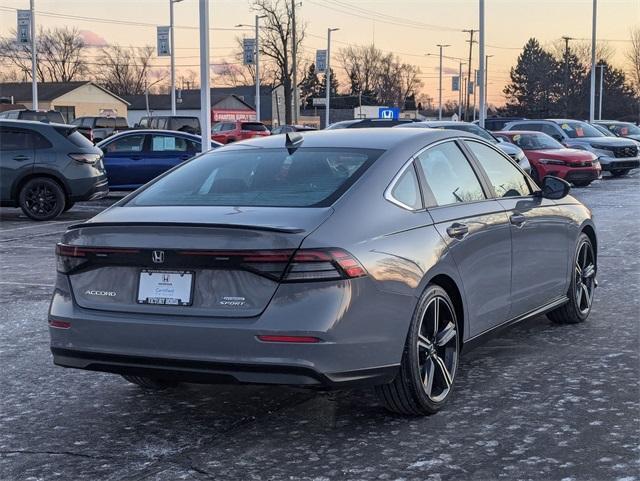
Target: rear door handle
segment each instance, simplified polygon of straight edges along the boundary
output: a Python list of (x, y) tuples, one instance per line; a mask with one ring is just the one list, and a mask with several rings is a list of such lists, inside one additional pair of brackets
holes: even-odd
[(463, 237), (467, 234), (469, 230), (467, 224), (455, 223), (447, 228), (447, 233), (450, 237), (459, 239)]
[(20, 161), (30, 160), (29, 159), (29, 157), (25, 155), (17, 155), (13, 157), (13, 160)]
[(526, 217), (522, 214), (518, 213), (515, 213), (510, 216), (510, 223), (518, 227), (522, 226), (526, 221)]

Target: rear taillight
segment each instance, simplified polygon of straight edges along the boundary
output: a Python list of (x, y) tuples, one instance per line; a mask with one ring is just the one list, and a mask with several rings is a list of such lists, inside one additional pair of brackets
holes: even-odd
[(99, 160), (101, 156), (100, 154), (84, 153), (72, 153), (67, 155), (71, 158), (79, 163), (90, 164), (95, 164)]
[(347, 279), (365, 276), (366, 272), (363, 266), (350, 254), (341, 249), (334, 248), (330, 249), (301, 249), (296, 252), (288, 267), (282, 282), (294, 282), (328, 280)]
[(71, 323), (67, 321), (58, 320), (54, 319), (49, 319), (48, 323), (50, 327), (60, 329), (67, 329), (71, 328)]
[(281, 335), (258, 335), (257, 337), (260, 341), (265, 342), (291, 343), (318, 343), (322, 341), (319, 338), (310, 336), (303, 336)]
[(141, 251), (137, 249), (119, 248), (87, 247), (76, 246), (61, 244), (56, 244), (56, 258), (57, 270), (62, 273), (69, 273), (91, 259), (107, 257), (114, 254), (135, 254)]

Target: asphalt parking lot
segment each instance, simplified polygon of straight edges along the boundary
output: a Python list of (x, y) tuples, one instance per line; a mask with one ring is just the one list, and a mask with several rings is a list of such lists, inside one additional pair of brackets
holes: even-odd
[(463, 357), (453, 398), (442, 412), (429, 418), (405, 418), (388, 414), (368, 390), (322, 393), (282, 387), (211, 386), (189, 385), (163, 392), (146, 392), (114, 375), (64, 369), (51, 364), (46, 313), (55, 273), (54, 245), (65, 227), (94, 215), (116, 199), (79, 204), (53, 222), (33, 223), (15, 209), (0, 209), (0, 387), (0, 480), (332, 480), (601, 480), (640, 481), (640, 171), (630, 176), (622, 179), (607, 178), (572, 193), (593, 209), (599, 236), (599, 284), (590, 320), (577, 326), (556, 326), (542, 316), (521, 324)]

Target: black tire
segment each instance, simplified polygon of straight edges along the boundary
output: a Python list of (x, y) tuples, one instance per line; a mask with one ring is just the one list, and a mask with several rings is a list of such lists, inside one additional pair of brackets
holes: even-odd
[(60, 215), (63, 211), (65, 207), (65, 194), (63, 188), (55, 180), (45, 177), (37, 177), (27, 181), (20, 190), (19, 195), (19, 205), (24, 213), (32, 219), (40, 221), (45, 221), (53, 219)]
[(72, 208), (75, 204), (75, 202), (69, 201), (67, 201), (64, 208), (63, 212), (66, 212)]
[(137, 385), (145, 389), (162, 390), (171, 388), (176, 387), (179, 383), (175, 381), (163, 380), (145, 376), (123, 375), (121, 376), (129, 382)]
[[(399, 371), (393, 382), (375, 387), (380, 400), (387, 410), (400, 414), (417, 416), (434, 414), (442, 408), (451, 395), (457, 369), (460, 346), (458, 323), (452, 301), (445, 290), (436, 285), (428, 285), (420, 300), (409, 329)], [(432, 322), (434, 315), (438, 316), (436, 323)]]
[(585, 181), (574, 181), (572, 182), (575, 187), (586, 187), (590, 185), (592, 181), (593, 180), (589, 180)]
[(530, 175), (538, 187), (541, 187), (541, 179), (536, 167), (532, 164), (531, 165), (531, 170)]
[(597, 271), (597, 265), (595, 253), (591, 240), (586, 234), (582, 233), (579, 237), (574, 258), (570, 287), (568, 292), (569, 302), (547, 313), (547, 316), (552, 322), (560, 324), (574, 324), (584, 322), (589, 315), (592, 307), (596, 285), (595, 278)]
[(616, 170), (610, 171), (610, 172), (613, 177), (617, 177), (626, 176), (630, 171), (630, 169), (619, 169), (621, 170)]

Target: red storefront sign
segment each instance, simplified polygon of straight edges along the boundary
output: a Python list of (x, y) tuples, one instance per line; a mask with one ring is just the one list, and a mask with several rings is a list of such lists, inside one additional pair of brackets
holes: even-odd
[(256, 121), (256, 115), (255, 111), (251, 110), (239, 110), (217, 109), (211, 109), (212, 122), (229, 121)]

